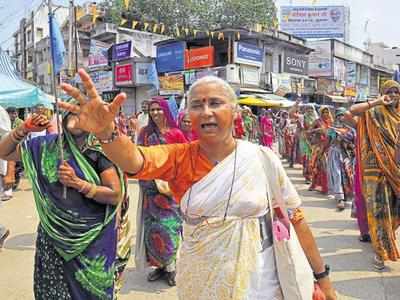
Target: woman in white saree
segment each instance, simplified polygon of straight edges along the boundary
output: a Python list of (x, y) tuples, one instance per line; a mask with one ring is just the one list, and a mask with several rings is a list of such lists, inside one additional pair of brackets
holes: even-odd
[(60, 103), (62, 108), (73, 112), (79, 116), (78, 127), (95, 134), (102, 144), (103, 149), (109, 158), (127, 173), (144, 180), (159, 179), (167, 181), (174, 196), (181, 205), (181, 211), (184, 217), (184, 228), (183, 241), (177, 263), (177, 284), (179, 300), (274, 300), (283, 299), (281, 284), (277, 276), (274, 251), (271, 245), (271, 235), (265, 233), (265, 227), (261, 226), (260, 217), (268, 215), (268, 194), (272, 199), (278, 197), (282, 200), (289, 212), (289, 216), (310, 265), (327, 300), (335, 300), (336, 296), (329, 279), (329, 269), (324, 265), (313, 237), (299, 207), (301, 203), (299, 196), (290, 182), (279, 160), (271, 150), (243, 141), (236, 141), (232, 135), (236, 96), (231, 87), (221, 79), (214, 77), (204, 77), (193, 84), (188, 94), (188, 108), (193, 127), (200, 140), (188, 144), (141, 147), (137, 146), (127, 137), (119, 133), (113, 119), (126, 97), (125, 93), (118, 95), (111, 104), (104, 103), (98, 95), (89, 76), (82, 70), (78, 71), (89, 97), (87, 102), (78, 90), (67, 84), (62, 86), (65, 91), (80, 102), (79, 106)]

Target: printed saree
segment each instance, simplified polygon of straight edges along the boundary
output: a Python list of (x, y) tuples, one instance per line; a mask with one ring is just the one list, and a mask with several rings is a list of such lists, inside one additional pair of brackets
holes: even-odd
[[(34, 290), (36, 299), (114, 299), (114, 281), (117, 235), (115, 217), (117, 206), (103, 205), (85, 197), (75, 189), (67, 188), (67, 198), (63, 199), (63, 186), (58, 180), (57, 170), (60, 163), (56, 135), (48, 135), (25, 141), (21, 146), (22, 161), (33, 188), (34, 197), (40, 221), (38, 232), (37, 247), (35, 262)], [(75, 171), (78, 177), (95, 184), (101, 184), (99, 176), (93, 167), (77, 147), (71, 136), (66, 132), (65, 136), (64, 151), (65, 159)], [(93, 145), (92, 151), (99, 151)], [(121, 186), (124, 194), (124, 185), (121, 181)]]
[[(178, 204), (174, 198), (169, 194), (166, 182), (153, 180), (139, 180), (140, 192), (137, 220), (136, 249), (135, 256), (136, 266), (140, 269), (144, 269), (147, 265), (160, 268), (167, 268), (168, 272), (174, 271), (175, 267), (176, 254), (179, 246), (181, 233), (181, 217)], [(154, 127), (147, 126), (139, 135), (138, 144), (144, 146), (167, 144), (182, 143), (186, 141), (183, 134), (179, 129), (175, 128), (170, 129), (163, 135)], [(166, 187), (161, 191), (161, 186)]]
[(396, 143), (399, 133), (397, 129), (400, 123), (400, 115), (392, 106), (378, 106), (366, 112), (361, 118), (358, 125), (361, 160), (361, 166), (363, 193), (366, 200), (368, 223), (373, 247), (376, 253), (384, 260), (398, 260), (400, 256), (396, 243), (395, 231), (398, 227), (400, 219), (400, 166), (395, 160), (395, 153)]
[[(286, 202), (287, 208), (297, 208), (300, 204), (300, 200), (294, 188), (288, 179), (278, 158), (270, 149), (258, 146), (245, 141), (238, 141), (237, 149), (217, 165), (206, 175), (186, 192), (181, 202), (181, 210), (185, 218), (183, 233), (183, 240), (177, 265), (177, 283), (179, 299), (204, 300), (274, 300), (283, 299), (276, 269), (272, 247), (262, 248), (260, 237), (260, 226), (259, 217), (265, 215), (268, 208), (267, 191), (272, 192), (272, 197), (278, 193), (282, 193), (282, 197)], [(263, 157), (266, 161), (270, 175), (267, 177), (262, 165), (257, 157)]]

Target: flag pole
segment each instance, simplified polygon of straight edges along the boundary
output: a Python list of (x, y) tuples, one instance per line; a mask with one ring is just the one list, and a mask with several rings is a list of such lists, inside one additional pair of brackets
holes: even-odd
[[(53, 85), (53, 93), (55, 100), (55, 112), (57, 124), (58, 137), (57, 138), (58, 147), (60, 159), (63, 164), (64, 160), (63, 141), (62, 133), (62, 129), (60, 119), (60, 113), (58, 103), (57, 82), (56, 77), (54, 52), (52, 39), (54, 38), (53, 27), (51, 22), (54, 17), (52, 9), (52, 1), (48, 0), (49, 20), (50, 45), (51, 57), (51, 73)], [(67, 197), (67, 190), (66, 186), (63, 186), (63, 192), (62, 196), (65, 201)]]

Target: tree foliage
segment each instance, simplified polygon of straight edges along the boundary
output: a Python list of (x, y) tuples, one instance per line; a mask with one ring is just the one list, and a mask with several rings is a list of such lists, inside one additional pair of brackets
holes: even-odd
[(119, 22), (121, 17), (142, 22), (147, 22), (162, 23), (168, 28), (174, 28), (178, 26), (188, 28), (195, 28), (199, 30), (210, 30), (227, 27), (252, 27), (256, 24), (260, 24), (266, 27), (272, 26), (276, 21), (276, 7), (273, 0), (160, 0), (156, 1), (146, 0), (131, 0), (130, 5), (127, 11), (123, 4), (123, 0), (112, 0), (111, 16), (114, 22)]

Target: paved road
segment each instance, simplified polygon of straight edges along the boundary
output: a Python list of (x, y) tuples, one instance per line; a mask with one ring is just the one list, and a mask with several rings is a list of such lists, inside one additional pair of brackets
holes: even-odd
[[(339, 299), (388, 300), (400, 300), (400, 262), (396, 264), (390, 264), (386, 272), (376, 272), (372, 267), (372, 252), (369, 245), (358, 242), (358, 232), (355, 220), (350, 218), (350, 209), (340, 212), (335, 211), (335, 204), (317, 193), (308, 191), (302, 178), (300, 169), (288, 170), (289, 175), (303, 198), (307, 218), (317, 239), (318, 244), (326, 262), (330, 264), (333, 270), (332, 277), (334, 284), (340, 295)], [(0, 209), (0, 222), (10, 228), (12, 234), (5, 244), (5, 248), (0, 254), (0, 300), (33, 300), (32, 285), (33, 262), (37, 222), (37, 217), (32, 196), (32, 192), (27, 182), (24, 181), (12, 200), (5, 203)], [(125, 274), (126, 282), (119, 299), (152, 300), (162, 299), (167, 300), (177, 299), (175, 289), (170, 288), (162, 282), (149, 284), (145, 279), (146, 275), (135, 270), (132, 258)], [(130, 186), (131, 199), (135, 200), (137, 196), (137, 186), (134, 182)], [(132, 225), (135, 226), (136, 201), (132, 201), (131, 210)]]

